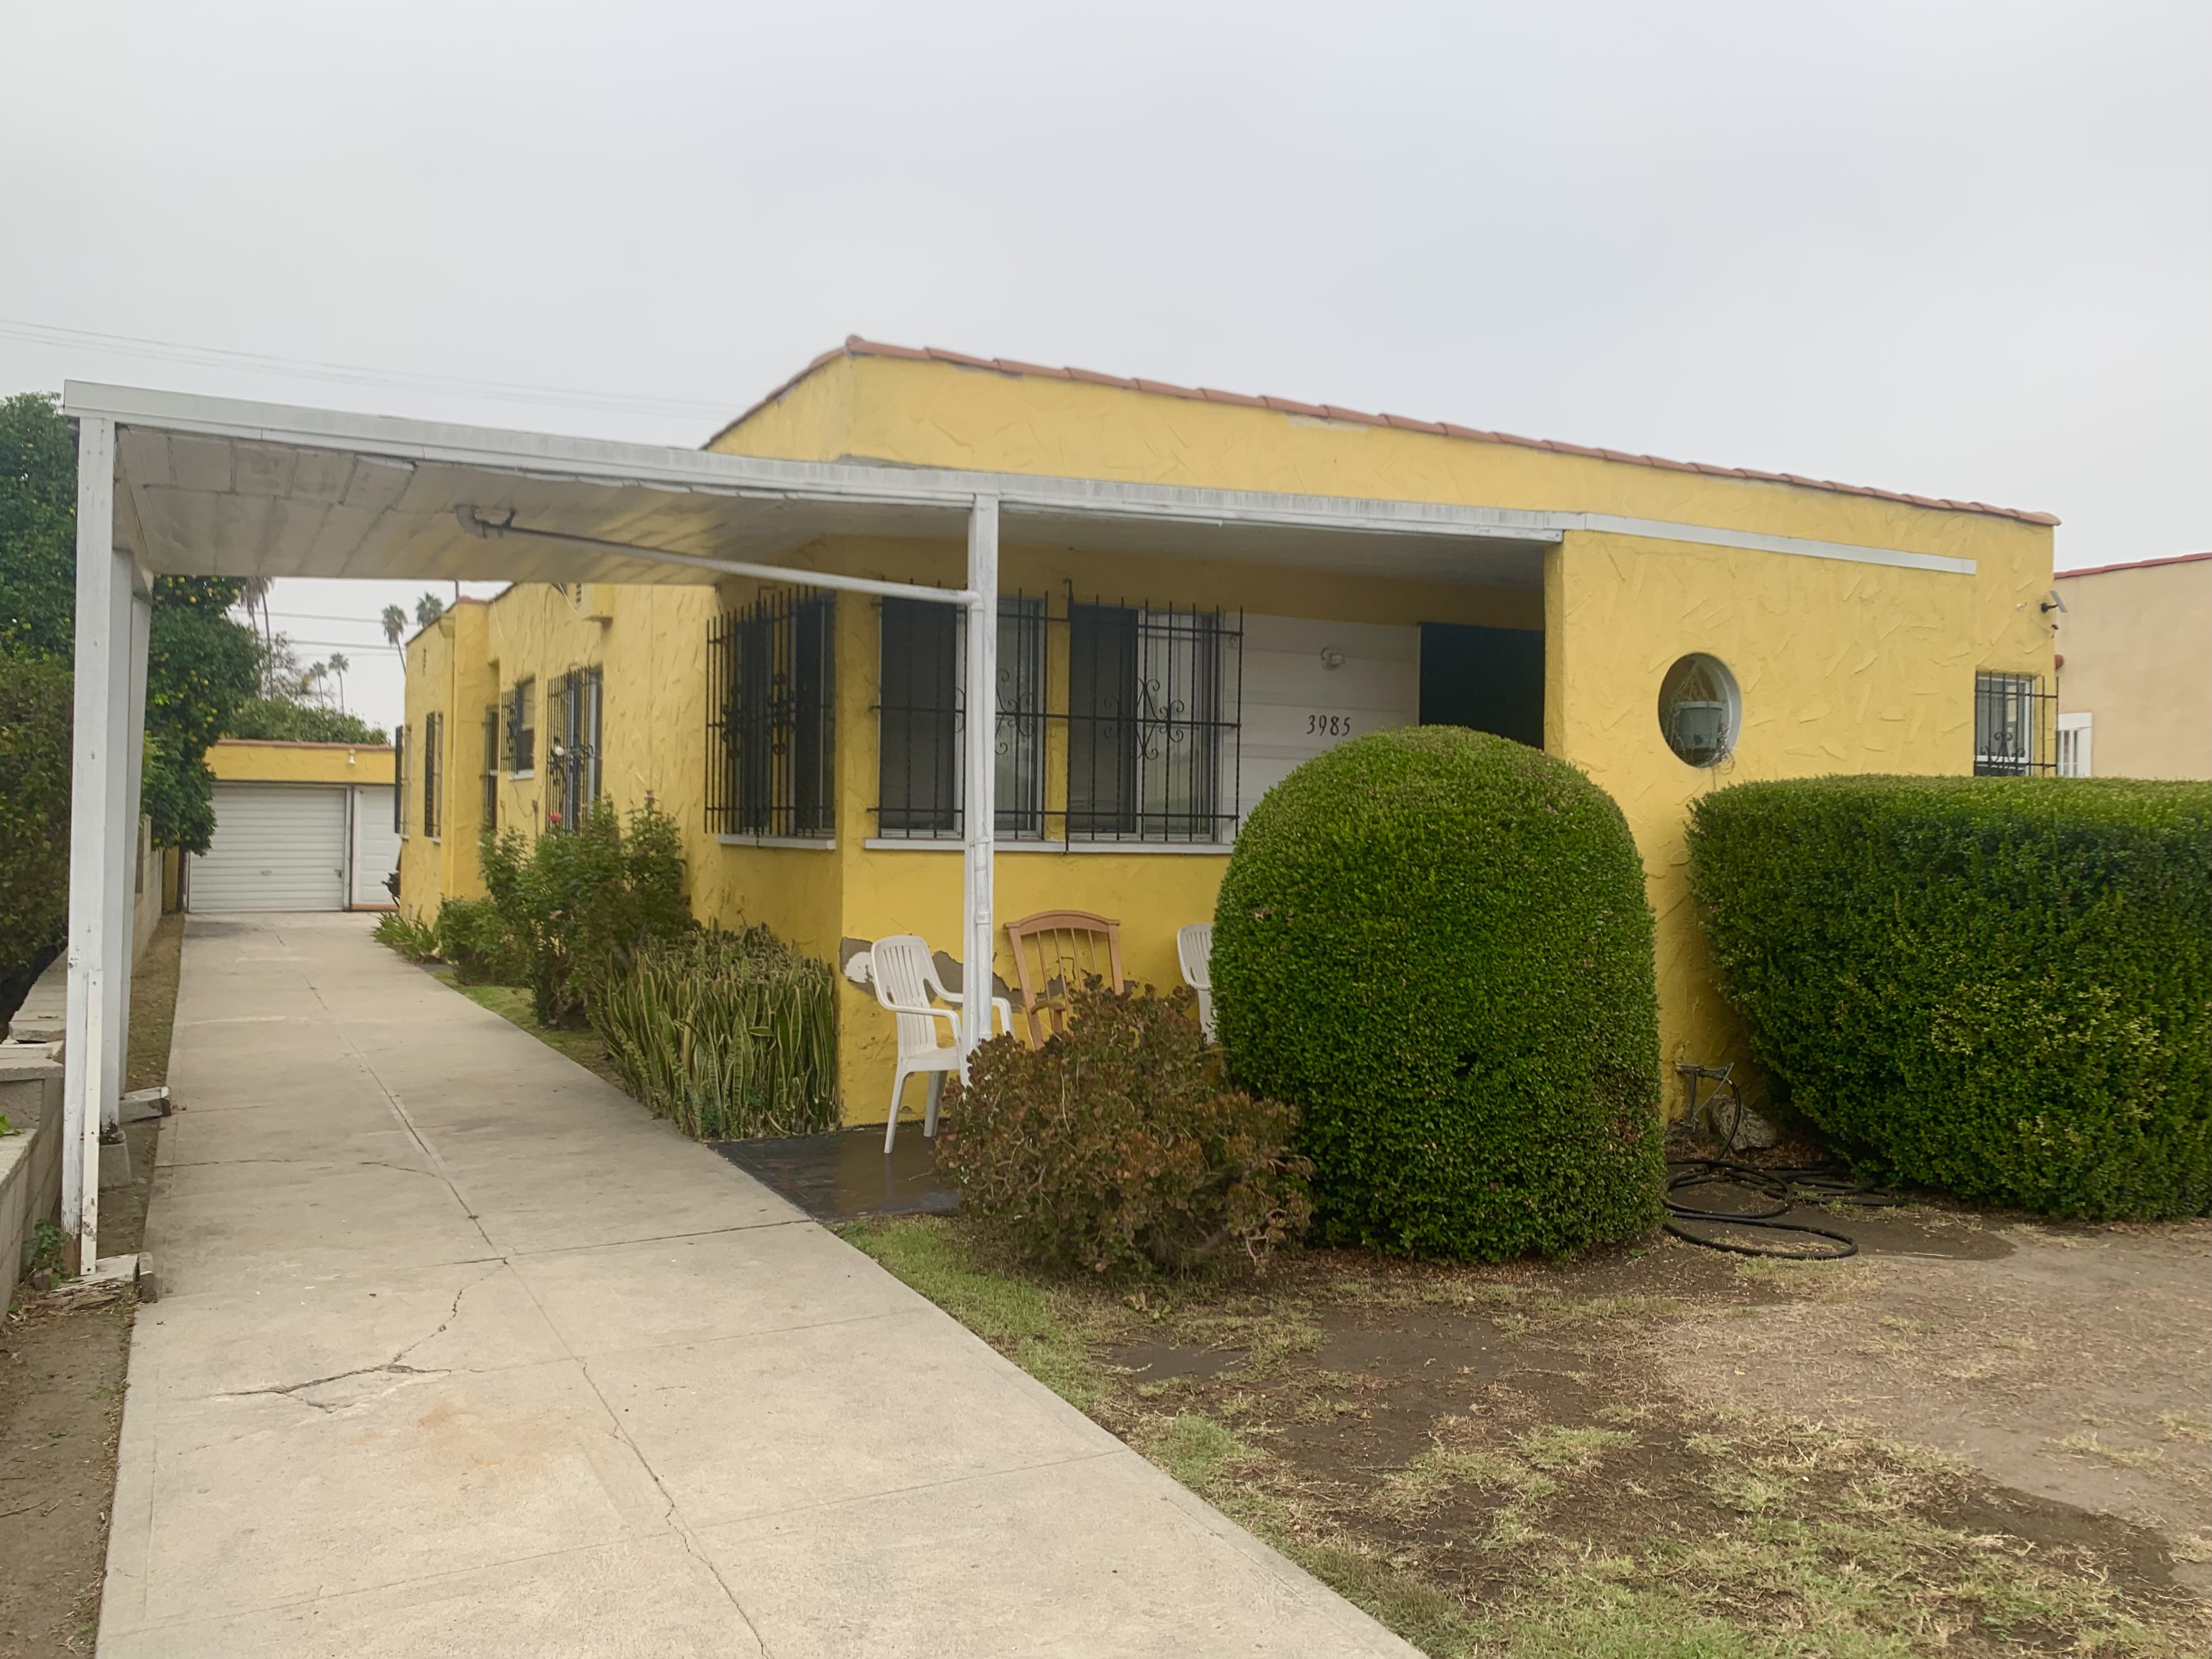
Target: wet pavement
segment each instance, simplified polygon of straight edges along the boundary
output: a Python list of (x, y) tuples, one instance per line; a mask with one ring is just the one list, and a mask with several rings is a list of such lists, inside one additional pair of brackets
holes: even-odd
[(890, 1154), (883, 1152), (881, 1125), (796, 1137), (715, 1142), (713, 1146), (722, 1157), (817, 1221), (836, 1222), (870, 1216), (951, 1212), (957, 1206), (957, 1194), (938, 1179), (933, 1147), (916, 1128), (902, 1129)]

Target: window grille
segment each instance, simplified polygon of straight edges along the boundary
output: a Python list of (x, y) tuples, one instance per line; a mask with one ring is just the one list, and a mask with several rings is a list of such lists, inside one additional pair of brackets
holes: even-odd
[[(878, 831), (886, 838), (957, 838), (964, 835), (964, 680), (966, 608), (938, 602), (887, 599), (882, 602)], [(999, 599), (994, 741), (994, 834), (1035, 840), (1043, 836), (1043, 744), (1047, 616), (1042, 599), (1014, 594)]]
[(517, 681), (506, 702), (506, 732), (507, 770), (514, 775), (529, 774), (533, 771), (536, 744), (535, 684), (532, 678)]
[(409, 832), (409, 772), (410, 729), (403, 724), (394, 729), (394, 755), (395, 781), (393, 799), (393, 831), (404, 839)]
[(2024, 775), (2052, 774), (2056, 769), (2056, 757), (2048, 751), (2051, 721), (2049, 706), (2055, 702), (2055, 696), (2043, 692), (2035, 677), (1983, 672), (1976, 676), (1974, 720), (1974, 773), (1978, 775)]
[(834, 835), (834, 594), (787, 590), (765, 595), (752, 605), (714, 618), (708, 628), (708, 771), (707, 821), (713, 833), (792, 838), (827, 838)]
[(562, 824), (574, 829), (600, 795), (601, 671), (573, 669), (552, 683), (547, 695), (547, 763), (551, 773), (552, 794)]
[(483, 723), (482, 833), (488, 836), (496, 834), (498, 814), (498, 788), (501, 747), (501, 720), (500, 708), (495, 704), (485, 708)]
[(440, 772), (443, 716), (439, 712), (427, 714), (422, 724), (422, 833), (434, 839), (441, 835)]
[(1238, 814), (1236, 780), (1241, 752), (1241, 614), (1233, 626), (1222, 612), (1076, 603), (1069, 609), (1068, 838), (1112, 841), (1223, 842), (1233, 839)]

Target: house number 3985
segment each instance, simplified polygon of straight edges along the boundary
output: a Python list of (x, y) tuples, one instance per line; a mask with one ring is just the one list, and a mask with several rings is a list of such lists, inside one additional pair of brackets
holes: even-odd
[(1323, 735), (1334, 737), (1350, 736), (1352, 732), (1352, 716), (1339, 714), (1309, 714), (1308, 735)]

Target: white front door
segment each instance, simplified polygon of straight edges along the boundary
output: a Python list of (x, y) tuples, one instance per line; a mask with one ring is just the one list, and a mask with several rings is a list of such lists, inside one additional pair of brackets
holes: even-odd
[(218, 782), (213, 787), (216, 825), (209, 852), (193, 860), (188, 907), (195, 912), (343, 910), (347, 908), (348, 789), (343, 786)]
[(1248, 613), (1243, 618), (1241, 730), (1237, 803), (1240, 814), (1249, 814), (1262, 795), (1301, 763), (1355, 736), (1419, 722), (1420, 708), (1419, 631), (1418, 627), (1323, 622)]

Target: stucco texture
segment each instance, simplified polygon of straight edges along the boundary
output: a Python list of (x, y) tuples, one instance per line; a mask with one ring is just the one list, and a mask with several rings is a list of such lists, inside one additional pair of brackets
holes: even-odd
[(2094, 775), (2178, 780), (2212, 778), (2212, 555), (2058, 575), (2054, 585), (2069, 608), (2058, 621), (2058, 646), (2065, 662), (2058, 676), (2059, 712), (2092, 716)]
[[(1583, 769), (1620, 803), (1644, 857), (1657, 927), (1665, 1063), (1742, 1057), (1741, 1034), (1711, 987), (1684, 878), (1684, 812), (1698, 794), (1743, 780), (1837, 772), (1968, 772), (1977, 670), (2051, 675), (2051, 630), (2038, 605), (2051, 580), (2051, 529), (1990, 514), (1927, 508), (1839, 491), (1766, 483), (933, 362), (847, 355), (831, 358), (716, 439), (715, 448), (793, 459), (866, 460), (1227, 488), (1607, 514), (1972, 559), (1972, 575), (1574, 530), (1546, 557), (1541, 589), (1511, 590), (1202, 560), (1008, 545), (1001, 588), (1047, 596), (1058, 618), (1069, 599), (1207, 606), (1344, 623), (1468, 623), (1544, 631), (1547, 749)], [(442, 895), (481, 891), (475, 857), (483, 710), (524, 675), (544, 683), (572, 666), (603, 670), (605, 788), (623, 809), (652, 793), (684, 829), (699, 916), (766, 923), (806, 950), (836, 960), (840, 940), (915, 931), (945, 949), (959, 939), (960, 859), (951, 852), (870, 848), (877, 799), (878, 605), (842, 594), (836, 635), (836, 834), (831, 848), (723, 846), (705, 830), (706, 631), (714, 612), (750, 597), (750, 583), (714, 588), (514, 589), (489, 605), (459, 606), (408, 646), (408, 725), (449, 708), (448, 806), (441, 844), (412, 836), (403, 855), (403, 902), (428, 914)], [(996, 909), (1001, 921), (1049, 907), (1091, 909), (1117, 918), (1132, 978), (1174, 984), (1176, 928), (1209, 916), (1225, 859), (1215, 853), (1001, 850)], [(1739, 683), (1744, 718), (1734, 754), (1717, 769), (1690, 768), (1673, 756), (1657, 726), (1659, 680), (1690, 651), (1718, 656)], [(792, 567), (959, 585), (965, 568), (958, 544), (831, 538), (799, 550)], [(848, 1121), (880, 1121), (890, 1093), (891, 1024), (862, 991), (846, 991), (840, 1077)], [(544, 814), (538, 779), (501, 781), (501, 823), (535, 829)], [(1047, 750), (1047, 811), (1065, 805), (1064, 736)], [(1048, 708), (1065, 709), (1065, 640), (1054, 638)], [(997, 975), (1014, 977), (1002, 938)]]
[(222, 740), (209, 747), (204, 757), (212, 775), (219, 781), (289, 782), (389, 785), (394, 781), (394, 752), (390, 747), (234, 738)]

